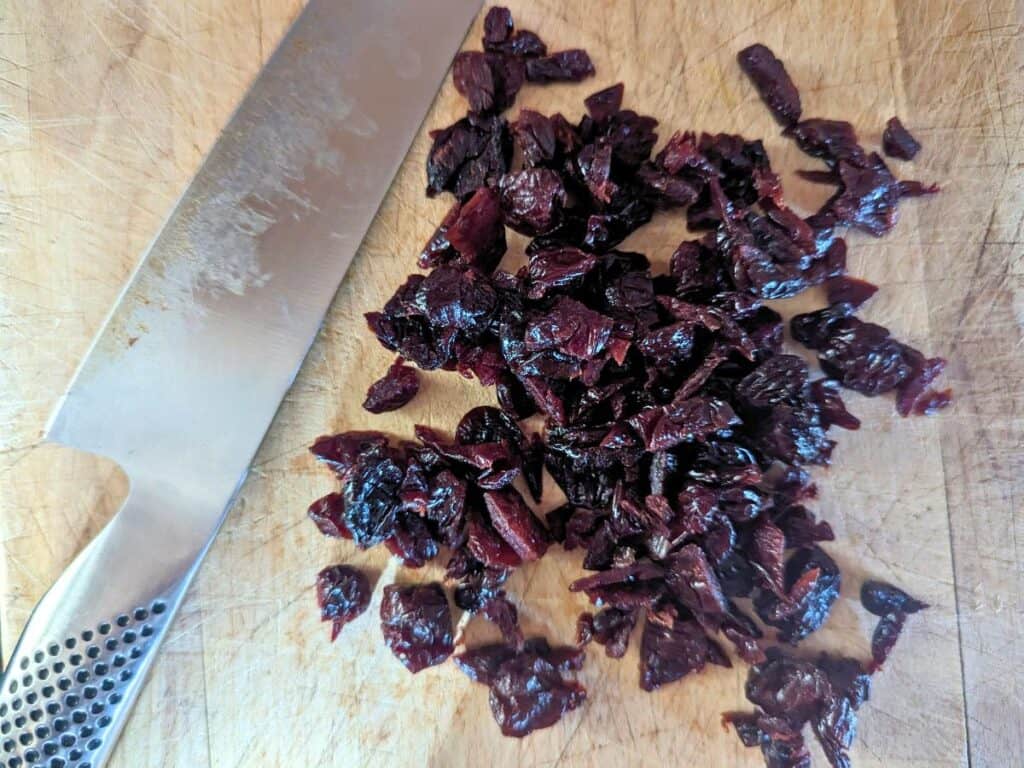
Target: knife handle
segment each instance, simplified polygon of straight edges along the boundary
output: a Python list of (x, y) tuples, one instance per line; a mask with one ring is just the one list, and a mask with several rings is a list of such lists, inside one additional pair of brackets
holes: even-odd
[(68, 567), (35, 607), (4, 671), (0, 685), (0, 766), (26, 768), (100, 768), (106, 761), (128, 717), (153, 660), (206, 547), (188, 528), (189, 515), (183, 515), (177, 524), (166, 525), (168, 500), (134, 488), (121, 510)]

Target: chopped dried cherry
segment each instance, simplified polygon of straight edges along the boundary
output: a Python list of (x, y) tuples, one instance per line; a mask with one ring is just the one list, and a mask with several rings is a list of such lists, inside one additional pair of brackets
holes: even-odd
[(393, 654), (411, 672), (416, 673), (427, 667), (440, 664), (451, 655), (454, 649), (452, 623), (448, 601), (439, 583), (402, 587), (394, 584), (385, 587), (380, 611), (382, 632), (386, 643)]
[(366, 610), (370, 600), (370, 587), (366, 576), (355, 568), (344, 565), (333, 565), (321, 570), (317, 578), (317, 598), (321, 613), (321, 621), (332, 621), (331, 642), (335, 640), (343, 627)]

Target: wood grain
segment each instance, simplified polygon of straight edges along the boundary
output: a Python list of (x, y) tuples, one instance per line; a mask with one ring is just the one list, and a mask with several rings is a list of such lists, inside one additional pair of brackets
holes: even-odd
[[(1024, 602), (1020, 507), (1024, 494), (1022, 321), (1024, 177), (1021, 5), (1012, 1), (904, 0), (646, 3), (525, 0), (511, 4), (518, 20), (557, 47), (584, 45), (593, 53), (599, 76), (585, 85), (525, 89), (518, 105), (578, 114), (582, 95), (621, 79), (627, 84), (627, 106), (659, 116), (666, 131), (683, 127), (763, 136), (794, 203), (810, 209), (822, 192), (791, 177), (809, 162), (784, 140), (734, 64), (735, 51), (758, 39), (777, 50), (802, 88), (806, 113), (849, 119), (874, 144), (887, 117), (898, 113), (926, 146), (918, 161), (898, 170), (945, 184), (940, 198), (905, 206), (899, 228), (886, 240), (851, 237), (851, 270), (884, 286), (867, 313), (928, 351), (948, 357), (957, 405), (936, 419), (899, 420), (888, 400), (850, 399), (866, 427), (841, 437), (834, 468), (821, 476), (821, 512), (836, 523), (835, 553), (847, 580), (832, 622), (811, 643), (865, 653), (871, 624), (855, 602), (858, 583), (867, 574), (896, 581), (935, 606), (913, 624), (877, 686), (852, 755), (856, 766), (1008, 766), (1024, 752), (1021, 620)], [(418, 422), (449, 430), (467, 406), (491, 401), (491, 393), (447, 373), (426, 374), (423, 394), (398, 414), (370, 417), (357, 404), (390, 358), (364, 330), (361, 317), (394, 290), (447, 205), (422, 196), (426, 133), (418, 138), (341, 288), (322, 331), (258, 454), (250, 479), (205, 565), (112, 763), (117, 766), (466, 765), (578, 766), (664, 762), (755, 767), (761, 760), (716, 725), (719, 711), (742, 706), (743, 669), (718, 670), (650, 696), (636, 689), (636, 653), (617, 663), (593, 653), (583, 676), (592, 694), (583, 711), (521, 742), (499, 738), (483, 693), (448, 664), (410, 677), (383, 649), (374, 617), (377, 603), (332, 646), (317, 621), (311, 579), (321, 565), (344, 560), (382, 573), (377, 589), (393, 576), (385, 557), (322, 539), (303, 517), (307, 502), (330, 489), (330, 478), (310, 462), (304, 448), (321, 431), (370, 425), (404, 435)], [(43, 422), (133, 266), (255, 73), (302, 4), (297, 0), (77, 0), (14, 0), (0, 11), (0, 592), (0, 639), (8, 652), (28, 612), (52, 579), (115, 510), (127, 486), (118, 469), (95, 458), (38, 443)], [(558, 553), (514, 577), (527, 628), (567, 641), (582, 603), (564, 589), (579, 568), (575, 558)], [(663, 216), (628, 243), (662, 263), (686, 231), (678, 220)], [(449, 83), (442, 91), (425, 125), (447, 125), (463, 106)], [(412, 581), (437, 577), (430, 569), (398, 576)], [(467, 47), (477, 47), (479, 19)]]

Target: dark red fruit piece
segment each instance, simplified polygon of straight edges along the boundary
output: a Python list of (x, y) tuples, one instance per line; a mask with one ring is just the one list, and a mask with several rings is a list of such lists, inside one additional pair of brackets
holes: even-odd
[(886, 661), (901, 633), (906, 619), (906, 613), (893, 612), (882, 616), (876, 626), (871, 639), (871, 647), (873, 663), (870, 671), (874, 672), (881, 668)]
[(395, 519), (399, 503), (399, 491), (404, 475), (404, 469), (398, 456), (384, 449), (376, 448), (358, 456), (347, 476), (344, 486), (344, 521), (356, 544), (363, 549), (384, 541), (394, 533)]
[(591, 117), (599, 123), (606, 120), (621, 109), (624, 90), (624, 85), (620, 82), (592, 94), (584, 100), (584, 104)]
[(794, 138), (800, 148), (809, 155), (821, 158), (833, 166), (841, 160), (863, 159), (865, 153), (859, 142), (853, 126), (845, 121), (812, 118), (800, 122), (788, 129), (787, 133)]
[(812, 663), (788, 657), (777, 652), (770, 652), (769, 658), (761, 664), (752, 666), (748, 673), (745, 691), (747, 699), (769, 714), (786, 718), (796, 725), (806, 722), (814, 717), (825, 698), (831, 695), (832, 689), (827, 675)]
[(321, 570), (317, 578), (317, 599), (321, 612), (321, 621), (332, 621), (331, 641), (334, 641), (344, 626), (365, 611), (369, 603), (371, 594), (369, 583), (365, 575), (355, 568), (344, 565), (333, 565)]
[(580, 81), (594, 74), (594, 68), (589, 56), (586, 51), (579, 49), (572, 49), (537, 58), (532, 58), (526, 61), (526, 78), (531, 82), (541, 83), (563, 81)]
[(369, 388), (363, 404), (363, 409), (376, 414), (396, 410), (404, 406), (414, 398), (419, 390), (419, 378), (415, 369), (405, 365), (402, 358), (398, 358), (392, 365), (384, 376), (373, 383)]
[(839, 594), (840, 584), (840, 573), (836, 564), (823, 550), (817, 547), (810, 547), (799, 551), (788, 560), (785, 570), (785, 594), (781, 597), (770, 591), (762, 591), (755, 597), (754, 605), (758, 615), (764, 622), (778, 629), (780, 641), (794, 644), (821, 627), (827, 619)]
[(502, 177), (500, 184), (502, 206), (508, 226), (525, 234), (534, 236), (548, 233), (558, 226), (567, 200), (566, 192), (561, 179), (555, 171), (544, 168), (529, 168)]
[(854, 706), (845, 696), (832, 695), (826, 698), (819, 713), (812, 721), (813, 730), (821, 745), (822, 749), (833, 768), (850, 768), (848, 753), (856, 734), (857, 718)]
[(496, 267), (506, 249), (505, 229), (499, 196), (493, 189), (482, 187), (460, 208), (456, 217), (447, 227), (446, 238), (451, 247), (461, 258), (463, 263), (469, 266), (475, 266), (485, 272), (490, 272)]
[(335, 538), (353, 539), (352, 534), (348, 529), (344, 520), (344, 496), (339, 493), (331, 493), (313, 502), (308, 509), (308, 515), (323, 535)]
[(687, 608), (696, 614), (717, 619), (729, 613), (729, 606), (718, 579), (703, 550), (695, 544), (687, 544), (671, 555), (667, 561), (668, 570), (665, 579), (669, 591)]
[(921, 145), (903, 125), (899, 118), (894, 116), (888, 120), (882, 138), (883, 149), (886, 155), (909, 161), (913, 159), (921, 149)]
[(503, 734), (507, 736), (520, 738), (538, 729), (549, 727), (559, 721), (564, 714), (580, 706), (586, 698), (586, 690), (578, 683), (564, 679), (556, 665), (536, 652), (524, 651), (501, 664), (494, 675), (490, 695), (491, 711)]
[(902, 590), (892, 585), (880, 581), (868, 580), (862, 585), (860, 595), (862, 604), (868, 612), (880, 617), (893, 613), (911, 614), (927, 608), (928, 605), (912, 597)]
[(580, 616), (577, 623), (577, 640), (580, 645), (593, 641), (605, 647), (605, 654), (611, 658), (620, 658), (625, 655), (631, 634), (636, 624), (639, 610), (623, 610), (616, 608), (607, 608), (594, 615), (586, 613)]
[(857, 227), (877, 237), (884, 235), (894, 227), (898, 219), (898, 201), (901, 195), (899, 184), (877, 152), (871, 153), (868, 157), (854, 161), (840, 160), (838, 166), (841, 188), (839, 194), (831, 201), (830, 212), (844, 225)]
[(802, 111), (799, 93), (781, 61), (777, 59), (771, 50), (762, 44), (755, 44), (740, 51), (737, 58), (741, 68), (752, 81), (762, 99), (782, 125), (790, 125), (799, 120)]
[(733, 725), (743, 744), (748, 747), (760, 746), (767, 768), (811, 768), (811, 759), (800, 730), (792, 725), (784, 718), (767, 716), (759, 712), (749, 714), (743, 713), (728, 713), (723, 716), (723, 722)]
[(444, 129), (431, 131), (432, 145), (427, 157), (427, 193), (431, 198), (444, 190), (451, 191), (460, 200), (467, 198), (481, 186), (492, 185), (507, 171), (511, 155), (511, 143), (505, 121), (499, 117), (487, 117), (469, 116)]
[(689, 674), (701, 671), (707, 663), (727, 667), (731, 666), (728, 658), (715, 641), (708, 637), (696, 621), (676, 618), (668, 614), (649, 613), (644, 626), (640, 651), (640, 687), (646, 691), (652, 691)]
[(858, 659), (821, 654), (816, 665), (827, 674), (834, 692), (848, 699), (855, 710), (870, 698), (871, 676)]
[(458, 92), (468, 99), (470, 112), (481, 113), (489, 111), (494, 107), (495, 99), (495, 84), (490, 65), (484, 53), (472, 51), (465, 51), (457, 54), (453, 63), (453, 81)]
[(432, 583), (418, 586), (408, 586), (388, 585), (384, 590), (380, 613), (382, 630), (386, 643), (393, 654), (409, 671), (416, 673), (427, 667), (440, 664), (451, 655), (454, 649), (452, 623), (448, 601), (440, 584)]
[(537, 560), (546, 552), (548, 545), (546, 532), (524, 502), (518, 491), (509, 488), (499, 491), (489, 491), (484, 493), (484, 499), (492, 526), (523, 561)]
[(384, 542), (390, 552), (401, 559), (404, 566), (411, 568), (419, 568), (438, 555), (438, 543), (434, 538), (432, 532), (425, 522), (419, 515), (401, 509), (397, 516), (394, 533)]
[(515, 142), (520, 148), (526, 167), (534, 167), (552, 162), (556, 157), (560, 149), (554, 121), (550, 118), (532, 110), (522, 109), (516, 121), (512, 123), (511, 127)]
[(454, 660), (456, 664), (471, 680), (490, 686), (495, 680), (498, 670), (503, 663), (512, 659), (516, 654), (515, 648), (506, 643), (496, 643), (467, 650), (455, 656)]
[(827, 292), (829, 304), (847, 303), (856, 308), (862, 305), (878, 291), (878, 286), (866, 281), (847, 276), (841, 276), (830, 280), (827, 284)]
[(513, 18), (508, 8), (493, 5), (488, 11), (484, 20), (483, 46), (489, 50), (495, 46), (499, 46), (510, 38), (513, 30)]
[(477, 513), (469, 517), (467, 533), (467, 546), (473, 556), (486, 565), (497, 568), (513, 568), (521, 564), (522, 559), (514, 549), (485, 522)]
[(322, 436), (316, 439), (310, 448), (310, 452), (320, 460), (329, 465), (343, 479), (351, 469), (356, 460), (362, 453), (386, 447), (388, 443), (388, 437), (379, 431), (351, 431), (331, 436)]

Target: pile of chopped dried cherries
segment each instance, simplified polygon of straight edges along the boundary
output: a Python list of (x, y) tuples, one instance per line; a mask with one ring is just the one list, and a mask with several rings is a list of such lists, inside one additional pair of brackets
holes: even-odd
[[(462, 651), (454, 661), (469, 677), (489, 687), (491, 709), (503, 733), (519, 737), (552, 724), (585, 701), (585, 688), (567, 674), (582, 667), (585, 644), (597, 642), (615, 659), (624, 655), (636, 625), (641, 624), (639, 685), (648, 692), (701, 670), (707, 664), (731, 666), (724, 642), (750, 667), (746, 691), (755, 711), (725, 715), (747, 747), (759, 746), (769, 767), (806, 766), (810, 760), (801, 730), (808, 722), (833, 766), (844, 766), (872, 674), (883, 664), (908, 616), (926, 606), (894, 587), (873, 581), (862, 585), (863, 606), (879, 618), (870, 662), (826, 655), (812, 661), (784, 652), (772, 642), (795, 646), (825, 623), (840, 592), (841, 571), (820, 543), (833, 540), (833, 530), (805, 506), (817, 494), (808, 469), (829, 464), (834, 445), (829, 429), (860, 427), (839, 396), (843, 387), (871, 396), (893, 391), (901, 415), (930, 413), (950, 403), (950, 392), (930, 388), (944, 366), (855, 315), (877, 287), (846, 274), (845, 228), (882, 236), (896, 224), (901, 199), (939, 191), (918, 182), (897, 180), (879, 153), (864, 150), (849, 122), (803, 117), (799, 93), (780, 61), (762, 44), (740, 51), (738, 62), (789, 137), (826, 167), (802, 175), (836, 190), (818, 212), (804, 218), (788, 206), (761, 140), (677, 131), (655, 156), (657, 120), (622, 107), (622, 83), (592, 94), (579, 121), (523, 109), (512, 123), (503, 116), (524, 84), (582, 80), (595, 72), (585, 50), (550, 52), (536, 33), (515, 29), (509, 10), (496, 6), (486, 14), (482, 52), (460, 52), (453, 65), (454, 85), (469, 103), (468, 115), (433, 136), (427, 164), (427, 195), (451, 194), (453, 205), (419, 257), (420, 273), (410, 275), (381, 310), (366, 315), (370, 330), (400, 358), (368, 392), (364, 407), (373, 414), (405, 406), (420, 389), (417, 370), (454, 370), (496, 390), (498, 407), (475, 407), (460, 420), (452, 438), (420, 425), (413, 441), (394, 442), (380, 432), (351, 432), (319, 438), (310, 450), (339, 477), (342, 489), (313, 503), (308, 514), (325, 535), (350, 539), (363, 549), (382, 543), (409, 568), (443, 556), (456, 607), (494, 622), (505, 641)], [(553, 647), (543, 638), (525, 638), (504, 584), (515, 568), (540, 558), (554, 545), (581, 552), (585, 575), (570, 586), (588, 596), (596, 611), (579, 616), (576, 646)], [(380, 613), (385, 643), (412, 673), (448, 659), (457, 644), (448, 596), (441, 584), (385, 587)], [(652, 274), (647, 257), (615, 247), (660, 211), (681, 216), (704, 236), (682, 242), (671, 256), (669, 274)], [(371, 586), (359, 570), (338, 564), (320, 572), (317, 593), (323, 619), (337, 632), (368, 607)], [(824, 378), (813, 378), (803, 358), (783, 352), (783, 320), (765, 301), (790, 297), (823, 283), (830, 306), (792, 319), (791, 336), (817, 353)], [(506, 251), (506, 226), (529, 237), (528, 264), (514, 274), (498, 268)], [(920, 146), (895, 117), (884, 130), (885, 152), (910, 159)], [(545, 468), (567, 501), (540, 521), (522, 495), (540, 502)], [(531, 417), (543, 430), (527, 435), (520, 423)]]

